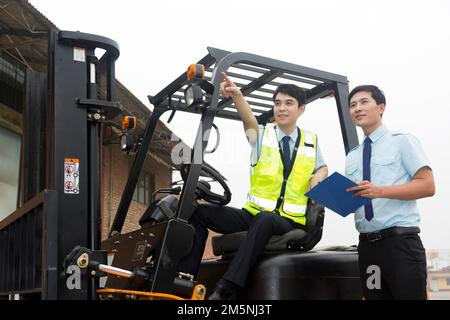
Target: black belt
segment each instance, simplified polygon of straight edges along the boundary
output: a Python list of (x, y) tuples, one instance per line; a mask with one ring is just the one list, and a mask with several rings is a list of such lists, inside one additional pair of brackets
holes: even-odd
[(382, 239), (393, 236), (402, 235), (416, 234), (420, 233), (420, 231), (419, 227), (392, 227), (390, 228), (389, 228), (378, 231), (367, 233), (360, 233), (359, 238), (360, 241), (375, 242)]

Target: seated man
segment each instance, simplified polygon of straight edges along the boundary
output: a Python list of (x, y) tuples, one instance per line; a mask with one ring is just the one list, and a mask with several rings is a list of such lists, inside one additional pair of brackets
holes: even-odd
[(212, 300), (235, 299), (239, 290), (245, 286), (249, 271), (273, 235), (282, 235), (296, 228), (304, 228), (306, 222), (305, 215), (308, 198), (304, 194), (327, 176), (328, 172), (317, 143), (317, 135), (297, 127), (297, 120), (305, 110), (305, 93), (298, 87), (291, 84), (280, 85), (273, 94), (275, 125), (259, 126), (251, 109), (240, 90), (224, 72), (224, 81), (220, 88), (223, 97), (232, 98), (243, 122), (246, 135), (252, 148), (250, 187), (247, 197), (247, 202), (242, 209), (208, 204), (200, 204), (192, 215), (191, 222), (195, 229), (194, 241), (191, 253), (182, 259), (179, 266), (180, 271), (196, 275), (200, 264), (208, 235), (208, 229), (223, 234), (248, 231), (247, 235), (225, 273), (209, 297)]

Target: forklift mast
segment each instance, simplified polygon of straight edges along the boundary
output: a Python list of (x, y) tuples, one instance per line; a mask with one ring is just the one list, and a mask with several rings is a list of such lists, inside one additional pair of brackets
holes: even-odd
[[(48, 74), (37, 74), (31, 71), (27, 71), (27, 93), (24, 151), (26, 166), (24, 173), (25, 192), (23, 205), (0, 222), (0, 296), (15, 294), (46, 299), (93, 299), (96, 295), (96, 284), (91, 280), (79, 279), (68, 285), (63, 265), (64, 257), (77, 244), (96, 250), (100, 245), (99, 211), (100, 191), (99, 187), (100, 165), (101, 128), (104, 122), (122, 112), (122, 107), (115, 101), (115, 62), (119, 55), (119, 46), (113, 40), (100, 36), (78, 32), (62, 31), (54, 29), (48, 33)], [(101, 71), (106, 71), (106, 96), (100, 99), (99, 80)], [(94, 55), (97, 48), (106, 50), (100, 60)]]

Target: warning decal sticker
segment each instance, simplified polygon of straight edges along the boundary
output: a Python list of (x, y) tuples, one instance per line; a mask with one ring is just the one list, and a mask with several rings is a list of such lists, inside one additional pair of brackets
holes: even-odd
[(85, 62), (85, 53), (86, 49), (85, 48), (75, 47), (74, 48), (74, 61), (83, 62)]
[(79, 159), (70, 158), (66, 158), (65, 160), (64, 158), (64, 193), (67, 194), (79, 194)]

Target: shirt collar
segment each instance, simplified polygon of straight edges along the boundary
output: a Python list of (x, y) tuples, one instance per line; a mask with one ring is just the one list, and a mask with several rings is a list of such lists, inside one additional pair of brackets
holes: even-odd
[(376, 143), (375, 142), (389, 131), (387, 127), (382, 124), (381, 126), (380, 126), (374, 131), (369, 135), (370, 140), (371, 138), (372, 143)]
[[(278, 139), (278, 141), (281, 141), (286, 134), (280, 129), (278, 125), (276, 126), (275, 127)], [(290, 135), (288, 135), (292, 140), (292, 141), (296, 142), (298, 134), (298, 131), (297, 126)]]

